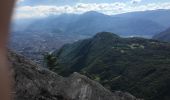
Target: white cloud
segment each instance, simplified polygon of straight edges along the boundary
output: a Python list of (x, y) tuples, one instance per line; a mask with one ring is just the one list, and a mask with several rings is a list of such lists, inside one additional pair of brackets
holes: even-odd
[(127, 12), (140, 11), (150, 10), (161, 9), (170, 9), (170, 2), (168, 3), (152, 3), (144, 5), (136, 5), (124, 3), (119, 2), (115, 2), (115, 3), (81, 3), (77, 3), (76, 5), (72, 6), (68, 5), (60, 6), (47, 6), (43, 5), (39, 6), (26, 6), (18, 7), (16, 12), (15, 18), (26, 18), (39, 17), (45, 17), (49, 15), (57, 15), (65, 13), (69, 13), (80, 14), (89, 11), (96, 11), (110, 15), (114, 14), (118, 14)]

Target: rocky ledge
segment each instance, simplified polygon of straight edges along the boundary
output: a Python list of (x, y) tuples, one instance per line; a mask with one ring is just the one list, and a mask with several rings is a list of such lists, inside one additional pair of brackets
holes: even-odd
[(10, 63), (11, 61), (12, 69), (12, 74), (14, 78), (14, 100), (141, 100), (143, 99), (138, 99), (136, 98), (132, 95), (128, 93), (124, 93), (119, 91), (114, 93), (111, 92), (98, 83), (78, 73), (75, 73), (71, 75), (72, 76), (66, 78), (58, 75), (57, 74), (39, 66), (30, 60), (27, 59), (22, 56), (10, 51), (8, 56)]

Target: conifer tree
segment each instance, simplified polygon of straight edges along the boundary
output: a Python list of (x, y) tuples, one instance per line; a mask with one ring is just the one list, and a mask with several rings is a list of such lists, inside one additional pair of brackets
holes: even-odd
[(45, 65), (48, 69), (54, 71), (56, 68), (58, 64), (57, 60), (57, 56), (56, 58), (53, 54), (50, 53), (48, 53), (44, 55), (44, 59)]

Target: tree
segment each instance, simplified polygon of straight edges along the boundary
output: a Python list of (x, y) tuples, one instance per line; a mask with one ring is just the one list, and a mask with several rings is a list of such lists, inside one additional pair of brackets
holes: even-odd
[(57, 67), (58, 64), (57, 57), (55, 57), (52, 53), (48, 53), (44, 55), (44, 59), (45, 65), (48, 69), (54, 71)]

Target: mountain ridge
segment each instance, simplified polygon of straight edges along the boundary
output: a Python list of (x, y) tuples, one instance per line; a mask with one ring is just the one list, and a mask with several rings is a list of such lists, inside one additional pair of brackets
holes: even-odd
[(30, 60), (26, 58), (11, 51), (9, 51), (8, 54), (8, 58), (10, 62), (12, 65), (12, 75), (14, 78), (14, 84), (15, 82), (14, 89), (14, 100), (141, 100), (143, 99), (138, 99), (128, 93), (119, 92), (119, 91), (112, 93), (97, 82), (93, 81), (86, 77), (77, 73), (73, 73), (70, 77), (65, 78), (56, 74), (56, 73), (50, 71), (39, 66)]
[[(154, 35), (163, 31), (168, 27), (170, 26), (168, 22), (169, 18), (169, 10), (157, 10), (153, 11), (137, 12), (132, 13), (128, 13), (120, 15), (106, 15), (96, 12), (93, 11), (84, 13), (85, 14), (64, 14), (57, 16), (53, 15), (45, 18), (34, 19), (30, 19), (24, 20), (26, 19), (16, 20), (12, 25), (10, 47), (16, 51), (38, 62), (39, 63), (41, 63), (43, 58), (42, 54), (53, 51), (54, 49), (58, 49), (62, 46), (67, 43), (71, 43), (79, 40), (88, 38), (94, 36), (95, 34), (96, 33), (105, 31), (115, 33), (121, 36), (126, 37), (139, 37), (152, 38), (153, 36)], [(131, 15), (130, 17), (125, 17), (128, 16)], [(143, 18), (141, 17), (144, 16)], [(43, 43), (44, 45), (41, 44)]]
[[(30, 31), (35, 32), (33, 31), (40, 32), (50, 32), (61, 31), (62, 33), (69, 34), (74, 34), (91, 35), (91, 36), (98, 32), (105, 31), (113, 32), (118, 34), (121, 35), (142, 35), (149, 35), (154, 34), (163, 30), (165, 28), (163, 27), (157, 23), (151, 20), (139, 18), (131, 18), (119, 17), (115, 16), (115, 17), (103, 14), (98, 12), (90, 11), (80, 15), (74, 14), (75, 15), (70, 14), (70, 16), (66, 15), (60, 15), (56, 17), (50, 18), (45, 18), (41, 20), (37, 21), (29, 26), (25, 31)], [(141, 28), (145, 26), (145, 30)], [(146, 30), (146, 29), (150, 29), (151, 30)], [(124, 28), (127, 27), (129, 28)]]
[[(126, 91), (134, 94), (135, 96), (143, 98), (147, 100), (169, 100), (166, 98), (170, 98), (168, 95), (170, 92), (166, 87), (169, 87), (168, 83), (170, 78), (168, 73), (170, 72), (169, 62), (170, 54), (169, 52), (170, 48), (170, 43), (160, 42), (155, 40), (140, 38), (122, 38), (110, 33), (105, 32), (103, 33), (98, 33), (97, 35), (92, 38), (87, 39), (76, 42), (75, 43), (66, 45), (58, 51), (53, 54), (57, 57), (58, 66), (56, 71), (54, 66), (54, 70), (56, 72), (60, 75), (67, 76), (74, 72), (78, 72), (87, 76), (99, 82), (109, 89), (113, 91), (117, 90)], [(103, 37), (103, 34), (107, 37), (112, 37), (108, 38)], [(165, 91), (158, 91), (163, 90)]]
[(157, 10), (153, 10), (143, 11), (139, 11), (127, 13), (119, 14), (115, 16), (119, 17), (120, 15), (120, 17), (135, 18), (136, 17), (142, 19), (148, 19), (154, 21), (158, 23), (166, 28), (168, 28), (170, 25), (168, 22), (170, 21), (169, 17), (170, 19), (170, 10), (168, 9), (159, 9)]
[(168, 28), (168, 29), (160, 33), (155, 35), (154, 37), (153, 35), (153, 39), (160, 40), (161, 41), (170, 42), (170, 28)]

